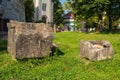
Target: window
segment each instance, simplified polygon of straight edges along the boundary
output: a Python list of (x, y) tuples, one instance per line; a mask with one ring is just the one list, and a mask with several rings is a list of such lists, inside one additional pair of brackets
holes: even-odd
[(46, 11), (46, 7), (47, 5), (48, 4), (44, 3), (42, 5), (42, 10), (45, 11)]
[(46, 23), (47, 16), (46, 18), (45, 14), (43, 17), (42, 15), (42, 22), (45, 23)]

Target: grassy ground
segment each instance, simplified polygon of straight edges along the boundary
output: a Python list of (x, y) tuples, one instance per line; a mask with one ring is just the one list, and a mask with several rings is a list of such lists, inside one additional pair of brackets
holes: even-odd
[[(54, 42), (58, 47), (58, 49), (54, 49), (54, 55), (50, 57), (46, 57), (43, 59), (31, 59), (15, 60), (11, 55), (6, 52), (5, 48), (1, 48), (0, 46), (0, 80), (119, 80), (120, 78), (120, 34), (116, 34), (108, 33), (104, 34), (94, 33), (87, 34), (78, 32), (61, 32), (63, 33), (58, 33), (55, 35)], [(82, 59), (81, 59), (78, 57), (79, 53), (79, 41), (82, 40), (109, 40), (112, 44), (114, 48), (115, 52), (115, 54), (114, 59), (97, 62), (90, 62), (86, 60)], [(4, 44), (1, 41), (0, 45)], [(4, 45), (6, 43), (5, 41)]]

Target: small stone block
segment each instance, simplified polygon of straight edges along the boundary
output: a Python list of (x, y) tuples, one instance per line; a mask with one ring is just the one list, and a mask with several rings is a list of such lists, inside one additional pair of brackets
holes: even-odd
[(98, 41), (95, 40), (91, 41), (80, 41), (80, 56), (89, 60), (94, 61), (98, 61), (106, 59), (112, 59), (114, 55), (114, 51), (112, 46), (110, 42), (108, 41)]

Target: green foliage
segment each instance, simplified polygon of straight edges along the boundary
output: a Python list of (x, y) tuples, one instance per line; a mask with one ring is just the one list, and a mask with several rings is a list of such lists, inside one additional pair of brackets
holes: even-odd
[(71, 3), (67, 2), (65, 2), (63, 8), (65, 10), (73, 11), (73, 9), (71, 5)]
[[(41, 59), (30, 59), (16, 60), (9, 54), (5, 51), (0, 51), (0, 79), (3, 80), (119, 80), (120, 78), (120, 53), (120, 35), (116, 33), (109, 33), (109, 32), (105, 34), (96, 33), (88, 34), (77, 32), (61, 32), (63, 33), (59, 33), (55, 34), (54, 43), (57, 44), (58, 48), (54, 50), (55, 55)], [(107, 40), (111, 42), (115, 51), (114, 59), (110, 60), (106, 60), (97, 62), (92, 62), (79, 58), (79, 53), (80, 49), (79, 42), (81, 40)]]
[(25, 14), (26, 22), (32, 22), (34, 17), (34, 7), (33, 0), (24, 0), (25, 10)]
[(87, 25), (85, 26), (88, 28), (97, 28), (98, 24), (97, 26), (97, 22), (98, 18), (95, 16), (93, 16), (89, 18), (86, 20)]
[[(118, 0), (76, 0), (71, 4), (72, 8), (73, 11), (76, 16), (84, 16), (84, 19), (87, 20), (91, 17), (95, 17), (94, 16), (98, 17), (97, 23), (98, 23), (98, 26), (101, 25), (103, 24), (99, 24), (100, 21), (103, 21), (103, 16), (106, 15), (108, 18), (108, 23), (109, 29), (112, 29), (113, 23), (113, 21), (115, 21), (119, 19), (120, 17), (120, 1)], [(106, 14), (104, 14), (102, 13), (106, 12)]]
[(7, 41), (3, 40), (0, 40), (0, 51), (1, 51), (7, 50), (7, 46), (6, 48), (7, 44)]
[(111, 2), (107, 5), (106, 5), (105, 9), (107, 14), (106, 15), (108, 16), (109, 22), (109, 29), (112, 29), (113, 24), (114, 26), (113, 22), (120, 19), (120, 1), (118, 0), (108, 0)]
[(63, 13), (64, 13), (62, 6), (62, 5), (59, 0), (53, 0), (54, 6), (53, 10), (54, 8), (53, 12), (54, 10), (53, 15), (54, 16), (53, 19), (54, 24), (59, 25), (62, 23), (64, 23)]

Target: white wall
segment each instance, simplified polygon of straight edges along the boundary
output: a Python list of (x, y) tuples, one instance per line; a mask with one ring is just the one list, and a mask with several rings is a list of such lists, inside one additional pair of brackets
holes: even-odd
[[(37, 21), (41, 20), (42, 16), (47, 16), (47, 24), (49, 22), (53, 22), (53, 4), (52, 0), (36, 0), (34, 1), (35, 9), (35, 13), (34, 20)], [(47, 4), (46, 9), (46, 11), (43, 11), (42, 8), (42, 4), (45, 3)], [(37, 14), (36, 8), (38, 7), (39, 9)], [(38, 5), (38, 3), (39, 3), (39, 4)]]

